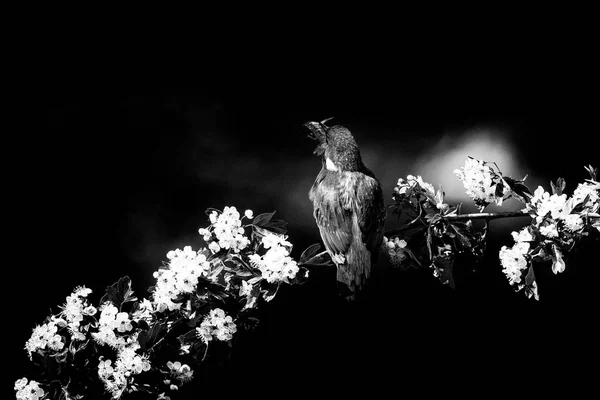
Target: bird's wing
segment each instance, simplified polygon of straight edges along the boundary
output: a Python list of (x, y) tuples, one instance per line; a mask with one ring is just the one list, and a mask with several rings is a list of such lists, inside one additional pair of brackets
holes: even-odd
[(382, 189), (378, 181), (374, 178), (366, 176), (366, 179), (360, 181), (359, 187), (356, 192), (359, 197), (358, 202), (361, 206), (357, 208), (358, 218), (360, 228), (363, 240), (368, 250), (373, 254), (377, 254), (382, 243), (386, 216), (386, 211)]
[(339, 194), (338, 182), (326, 171), (322, 170), (311, 190), (310, 197), (314, 205), (314, 216), (326, 249), (328, 250), (333, 259), (335, 255), (343, 256), (348, 250), (351, 244), (353, 235), (352, 230), (352, 210), (346, 207), (342, 198)]

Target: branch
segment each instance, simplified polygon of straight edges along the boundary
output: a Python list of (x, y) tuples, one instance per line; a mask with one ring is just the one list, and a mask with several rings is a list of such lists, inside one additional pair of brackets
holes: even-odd
[[(458, 220), (481, 219), (489, 220), (501, 218), (519, 217), (530, 216), (529, 212), (519, 211), (511, 211), (509, 212), (485, 213), (475, 213), (455, 215), (451, 215), (442, 217), (443, 219), (448, 220)], [(588, 213), (581, 215), (590, 218), (600, 218), (600, 214), (596, 213)]]
[[(509, 211), (507, 212), (485, 213), (473, 213), (443, 216), (442, 219), (449, 221), (457, 221), (481, 219), (488, 221), (494, 219), (531, 216), (528, 212), (520, 211)], [(396, 229), (389, 230), (385, 233), (387, 237), (392, 237), (412, 228), (416, 228), (414, 221), (413, 222)], [(586, 214), (582, 214), (582, 217), (593, 218), (600, 218), (600, 214), (596, 213), (588, 213)]]
[(445, 220), (454, 220), (452, 221), (461, 220), (483, 219), (488, 220), (501, 218), (520, 217), (530, 216), (529, 212), (517, 211), (509, 211), (507, 212), (485, 213), (473, 213), (454, 215), (443, 216), (442, 218)]

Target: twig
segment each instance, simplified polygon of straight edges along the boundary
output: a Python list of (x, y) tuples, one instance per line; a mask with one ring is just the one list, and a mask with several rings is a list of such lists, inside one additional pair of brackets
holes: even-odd
[[(493, 219), (521, 217), (526, 217), (531, 215), (527, 212), (521, 211), (510, 211), (506, 212), (484, 213), (473, 213), (443, 216), (442, 219), (449, 221), (457, 221), (483, 219), (489, 221)], [(392, 237), (412, 228), (416, 228), (415, 223), (410, 223), (399, 228), (390, 230), (385, 233), (387, 237)], [(588, 218), (600, 218), (600, 214), (596, 213), (588, 213), (586, 214), (581, 215)]]
[[(501, 218), (519, 217), (530, 216), (529, 212), (519, 211), (511, 211), (509, 212), (485, 213), (475, 213), (455, 215), (451, 215), (442, 217), (443, 219), (448, 220), (458, 220), (481, 219), (489, 220)], [(600, 214), (595, 213), (582, 214), (590, 218), (600, 218)]]
[(473, 213), (453, 215), (443, 216), (442, 218), (445, 220), (462, 220), (479, 219), (483, 219), (488, 220), (501, 218), (520, 217), (530, 216), (530, 214), (526, 212), (522, 211), (509, 211), (507, 212), (485, 213)]

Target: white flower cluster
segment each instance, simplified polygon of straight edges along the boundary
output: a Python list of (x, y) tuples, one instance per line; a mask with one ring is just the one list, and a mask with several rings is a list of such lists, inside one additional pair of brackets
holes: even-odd
[(116, 330), (120, 333), (127, 333), (133, 329), (128, 313), (124, 312), (119, 312), (116, 306), (109, 302), (105, 302), (100, 308), (101, 311), (98, 326), (98, 332), (92, 333), (92, 337), (99, 343), (108, 345), (113, 348), (118, 349), (122, 348), (127, 345), (127, 338), (122, 335), (117, 335)]
[(584, 224), (582, 216), (578, 213), (572, 213), (573, 208), (584, 201), (587, 197), (591, 200), (582, 205), (584, 209), (592, 209), (595, 207), (593, 199), (595, 194), (597, 197), (597, 190), (588, 190), (594, 186), (580, 185), (576, 194), (568, 200), (566, 194), (559, 195), (555, 194), (551, 195), (540, 186), (536, 189), (530, 202), (523, 211), (528, 212), (535, 220), (536, 225), (539, 229), (541, 234), (550, 239), (559, 237), (559, 233), (563, 228), (571, 232), (578, 232), (583, 228)]
[(41, 352), (47, 349), (55, 351), (59, 351), (63, 349), (65, 345), (65, 343), (62, 336), (57, 333), (59, 327), (65, 327), (67, 322), (62, 319), (52, 316), (50, 321), (40, 326), (40, 324), (34, 328), (31, 337), (26, 341), (25, 348), (29, 354), (29, 358), (32, 359), (32, 353), (37, 352), (41, 354)]
[(600, 211), (600, 182), (591, 181), (580, 183), (574, 191), (572, 197), (574, 206), (581, 204), (583, 205), (583, 211), (590, 213), (596, 213)]
[(527, 268), (528, 264), (527, 255), (530, 249), (530, 243), (533, 239), (533, 238), (527, 226), (519, 232), (512, 232), (512, 236), (515, 243), (511, 248), (504, 246), (500, 249), (499, 256), (500, 260), (503, 270), (502, 270), (507, 277), (511, 286), (516, 284), (519, 289), (523, 286), (521, 283), (522, 272)]
[(170, 261), (169, 262), (168, 268), (156, 271), (153, 275), (157, 280), (153, 297), (153, 301), (158, 311), (171, 310), (175, 310), (181, 308), (181, 303), (172, 302), (182, 293), (191, 293), (195, 291), (198, 278), (202, 276), (207, 276), (211, 269), (211, 265), (203, 253), (193, 251), (191, 246), (185, 246), (183, 250), (177, 249), (167, 253), (167, 257)]
[(28, 382), (28, 378), (21, 378), (16, 381), (14, 385), (14, 389), (16, 392), (16, 400), (36, 400), (44, 398), (45, 393), (43, 389), (39, 387), (39, 383), (33, 380)]
[(150, 370), (151, 365), (147, 357), (139, 354), (135, 351), (139, 349), (139, 344), (135, 341), (133, 341), (118, 351), (117, 358), (114, 363), (109, 359), (104, 359), (101, 355), (98, 367), (98, 375), (103, 382), (107, 391), (110, 392), (113, 398), (119, 398), (132, 379), (132, 375), (140, 374), (141, 372)]
[[(494, 203), (498, 205), (502, 205), (504, 197), (510, 190), (507, 184), (503, 181), (502, 177), (495, 172), (486, 162), (469, 157), (465, 160), (465, 165), (459, 169), (455, 169), (454, 172), (463, 183), (466, 190), (466, 194), (482, 209), (489, 204)], [(500, 195), (497, 195), (497, 185), (502, 183), (502, 190)]]
[(261, 271), (263, 277), (268, 283), (279, 282), (284, 282), (289, 283), (289, 279), (294, 279), (299, 269), (297, 262), (290, 257), (290, 251), (292, 244), (286, 240), (286, 236), (269, 233), (262, 238), (262, 245), (267, 251), (264, 255), (252, 254), (249, 257), (250, 263)]
[(169, 369), (170, 375), (174, 378), (178, 380), (183, 384), (189, 382), (193, 379), (193, 375), (194, 371), (186, 364), (182, 364), (178, 361), (174, 362), (167, 362), (167, 366)]
[(391, 264), (395, 266), (399, 266), (409, 257), (406, 241), (397, 237), (392, 240), (384, 236), (383, 241), (383, 245), (386, 249), (390, 258)]
[(80, 331), (80, 325), (83, 320), (84, 316), (92, 316), (96, 314), (97, 310), (94, 306), (90, 305), (87, 300), (87, 297), (93, 290), (83, 287), (78, 287), (71, 295), (66, 298), (66, 303), (62, 306), (62, 310), (61, 314), (66, 320), (72, 339), (81, 341), (86, 339), (86, 335)]
[(436, 191), (431, 183), (425, 182), (420, 175), (416, 176), (411, 175), (407, 175), (407, 179), (399, 178), (396, 186), (394, 189), (394, 193), (398, 195), (405, 195), (409, 189), (414, 189), (418, 185), (422, 190), (428, 199), (431, 205), (439, 210), (443, 210), (449, 207), (443, 201), (443, 195), (441, 190)]
[[(245, 236), (245, 232), (241, 222), (240, 214), (234, 206), (230, 207), (226, 206), (221, 214), (215, 210), (209, 216), (211, 224), (208, 228), (200, 228), (199, 233), (208, 244), (210, 250), (215, 254), (222, 249), (231, 250), (237, 253), (244, 249), (250, 244), (250, 240)], [(251, 219), (253, 216), (252, 210), (246, 210), (244, 217)]]
[(232, 317), (225, 314), (224, 310), (217, 308), (210, 311), (208, 315), (204, 319), (200, 326), (196, 328), (197, 336), (201, 338), (206, 343), (214, 338), (223, 341), (227, 341), (233, 339), (233, 334), (237, 331), (237, 327), (233, 321)]

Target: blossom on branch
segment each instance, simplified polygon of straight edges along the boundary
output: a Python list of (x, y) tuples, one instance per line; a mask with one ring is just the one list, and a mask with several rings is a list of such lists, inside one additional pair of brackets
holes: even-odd
[[(209, 214), (209, 218), (211, 225), (207, 228), (203, 228), (199, 229), (199, 233), (203, 236), (205, 241), (211, 246), (211, 243), (215, 243), (212, 247), (213, 252), (219, 251), (220, 249), (231, 250), (236, 253), (238, 253), (246, 248), (250, 244), (250, 240), (245, 235), (245, 231), (240, 218), (240, 214), (234, 206), (230, 207), (226, 206), (222, 212), (214, 210)], [(253, 216), (252, 210), (246, 210), (244, 217), (251, 219)]]
[(238, 330), (231, 316), (225, 314), (224, 310), (217, 308), (210, 311), (201, 324), (200, 327), (196, 328), (197, 334), (206, 344), (214, 338), (221, 341), (228, 341), (232, 339), (234, 333)]
[(489, 163), (470, 157), (465, 161), (465, 166), (453, 171), (462, 182), (466, 189), (466, 193), (479, 207), (481, 212), (488, 204), (495, 203), (502, 206), (503, 199), (510, 193), (510, 189), (507, 183), (499, 173), (489, 166)]
[(294, 279), (299, 269), (297, 262), (290, 257), (291, 243), (287, 241), (285, 236), (276, 235), (268, 232), (262, 239), (262, 246), (266, 249), (268, 249), (266, 253), (262, 255), (252, 253), (249, 257), (250, 263), (261, 271), (263, 277), (268, 283), (279, 282), (284, 282), (289, 283), (289, 279)]
[(211, 269), (211, 265), (206, 256), (201, 250), (197, 252), (192, 250), (191, 246), (185, 246), (183, 250), (179, 249), (167, 252), (167, 258), (170, 260), (167, 267), (154, 272), (154, 276), (157, 280), (153, 296), (153, 301), (158, 311), (171, 310), (175, 310), (181, 308), (181, 303), (175, 301), (182, 293), (192, 293), (196, 288), (198, 278), (202, 276), (208, 276)]
[(16, 390), (16, 400), (35, 400), (42, 399), (46, 394), (44, 390), (40, 388), (39, 383), (33, 380), (30, 381), (26, 378), (21, 378), (16, 381), (14, 387), (15, 392)]

